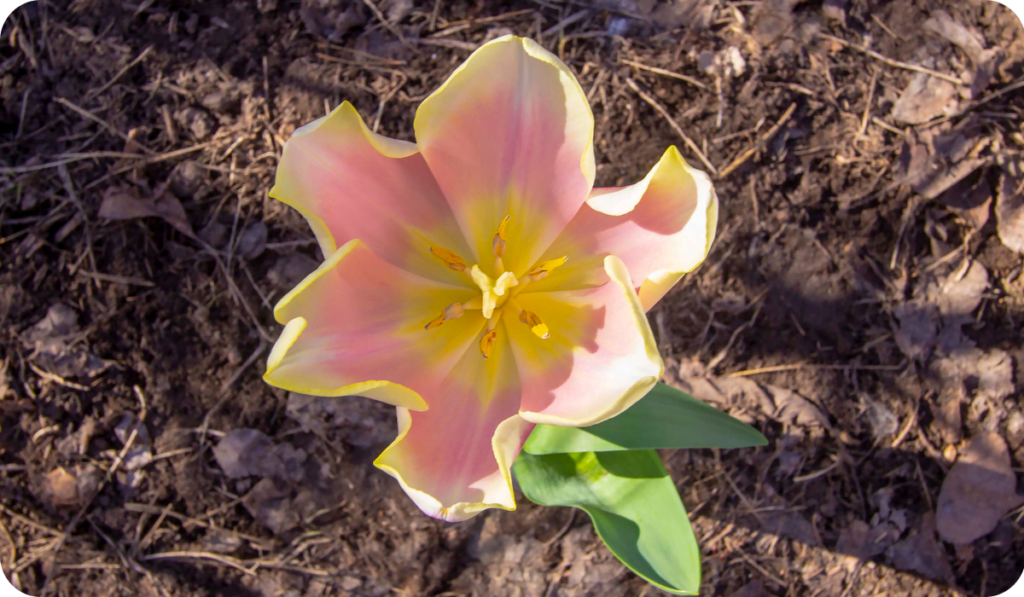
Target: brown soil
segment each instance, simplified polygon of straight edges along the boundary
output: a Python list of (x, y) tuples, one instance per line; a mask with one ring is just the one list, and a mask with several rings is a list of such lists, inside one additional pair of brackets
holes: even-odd
[[(32, 595), (218, 595), (318, 597), (332, 595), (656, 595), (608, 554), (583, 516), (521, 502), (518, 512), (489, 512), (463, 524), (443, 524), (425, 517), (371, 461), (395, 434), (392, 409), (358, 398), (313, 415), (260, 380), (269, 340), (279, 333), (270, 306), (320, 260), (306, 224), (294, 211), (267, 198), (282, 144), (293, 130), (347, 99), (383, 134), (411, 140), (414, 109), (480, 42), (510, 32), (537, 38), (574, 68), (595, 109), (599, 186), (636, 182), (672, 143), (697, 167), (701, 159), (627, 81), (665, 109), (719, 171), (754, 147), (748, 158), (716, 181), (722, 209), (717, 243), (705, 263), (651, 313), (652, 323), (669, 366), (668, 380), (711, 400), (706, 380), (721, 380), (718, 406), (756, 425), (771, 441), (761, 450), (665, 452), (704, 552), (704, 595), (992, 595), (1008, 589), (1024, 568), (1020, 509), (1001, 517), (994, 530), (958, 547), (936, 537), (934, 512), (950, 463), (983, 431), (1003, 437), (1017, 473), (1024, 464), (1020, 369), (1024, 291), (1020, 256), (1002, 245), (987, 211), (958, 208), (956, 198), (998, 188), (1002, 161), (1022, 152), (1024, 31), (1010, 11), (993, 2), (837, 0), (675, 1), (569, 1), (294, 0), (109, 2), (34, 2), (18, 10), (3, 28), (0, 63), (0, 563), (19, 588)], [(1018, 369), (1009, 391), (979, 397), (985, 385), (973, 377), (951, 394), (936, 373), (942, 348), (907, 331), (928, 280), (960, 280), (966, 257), (986, 268), (989, 282), (954, 326), (956, 347), (1005, 352)], [(971, 70), (966, 53), (922, 25), (942, 9), (1006, 56), (980, 95), (961, 97), (958, 110), (914, 127), (892, 122), (891, 107), (916, 74), (890, 61), (912, 62), (950, 74)], [(905, 138), (951, 131), (988, 162), (935, 199), (907, 181), (899, 161)], [(211, 452), (224, 432), (252, 427), (302, 452), (297, 481), (227, 479)], [(185, 215), (113, 221), (98, 215), (103, 196), (122, 192), (135, 202), (167, 193), (162, 204), (181, 203)], [(133, 423), (126, 415), (144, 418), (131, 446), (150, 444), (154, 462), (117, 461)], [(700, 57), (736, 47), (745, 65), (706, 73)], [(626, 61), (687, 75), (704, 87), (633, 66)], [(867, 39), (884, 61), (856, 50)]]

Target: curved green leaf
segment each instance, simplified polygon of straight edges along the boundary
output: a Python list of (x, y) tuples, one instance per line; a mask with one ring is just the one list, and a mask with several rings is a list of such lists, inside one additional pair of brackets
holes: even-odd
[(574, 452), (599, 452), (646, 449), (689, 448), (737, 448), (767, 445), (765, 437), (754, 428), (681, 391), (659, 382), (647, 395), (620, 415), (591, 427), (575, 428), (537, 425), (525, 444), (523, 450), (534, 455)]
[(590, 516), (598, 534), (615, 556), (634, 572), (655, 586), (676, 595), (695, 595), (700, 587), (701, 569), (698, 547), (687, 515), (674, 484), (657, 453), (652, 450), (539, 455), (521, 453), (512, 468), (527, 499), (544, 506), (570, 506), (582, 509)]

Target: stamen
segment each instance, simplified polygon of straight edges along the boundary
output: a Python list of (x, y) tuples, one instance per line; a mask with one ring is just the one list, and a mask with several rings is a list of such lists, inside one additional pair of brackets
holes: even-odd
[(564, 264), (567, 260), (567, 255), (560, 258), (544, 261), (538, 264), (527, 273), (526, 276), (529, 280), (534, 281), (545, 278), (552, 270)]
[(521, 322), (529, 326), (532, 332), (539, 337), (546, 340), (550, 335), (548, 326), (543, 322), (539, 316), (532, 312), (524, 310), (519, 313), (519, 318)]
[(482, 355), (486, 359), (490, 357), (497, 334), (496, 330), (488, 330), (483, 334), (479, 345)]
[(496, 340), (497, 333), (495, 328), (501, 317), (501, 310), (497, 310), (487, 322), (487, 328), (480, 340), (480, 348), (482, 355), (485, 359), (489, 357), (493, 349), (493, 346)]
[(505, 252), (507, 239), (506, 231), (506, 227), (512, 215), (508, 214), (501, 222), (494, 235), (492, 243), (492, 251), (494, 256), (499, 258), (503, 257)]
[(442, 247), (431, 245), (430, 250), (431, 253), (442, 261), (451, 269), (457, 271), (464, 271), (466, 268), (466, 263), (459, 255), (449, 250)]
[(430, 330), (440, 326), (446, 321), (460, 317), (465, 313), (466, 305), (457, 302), (451, 304), (443, 310), (441, 315), (428, 323), (425, 327), (426, 330)]

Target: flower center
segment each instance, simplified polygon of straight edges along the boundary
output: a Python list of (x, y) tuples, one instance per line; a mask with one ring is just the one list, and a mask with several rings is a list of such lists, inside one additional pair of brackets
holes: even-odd
[(496, 279), (488, 275), (476, 264), (468, 268), (466, 262), (457, 254), (445, 248), (432, 245), (429, 251), (453, 270), (466, 273), (481, 291), (480, 296), (463, 303), (454, 303), (445, 308), (440, 315), (426, 324), (425, 329), (430, 330), (441, 326), (445, 321), (461, 317), (466, 311), (479, 309), (487, 321), (486, 328), (481, 337), (479, 345), (482, 357), (489, 358), (497, 337), (497, 325), (505, 311), (517, 315), (520, 322), (530, 327), (531, 331), (540, 338), (547, 339), (550, 335), (548, 327), (537, 314), (523, 309), (514, 298), (531, 281), (543, 279), (553, 270), (566, 262), (566, 257), (541, 262), (532, 267), (520, 280), (513, 272), (505, 271), (502, 259), (507, 246), (506, 228), (512, 215), (506, 215), (495, 231), (492, 242), (492, 253), (495, 259), (494, 271), (499, 272)]
[(490, 319), (496, 309), (500, 308), (510, 296), (509, 289), (518, 285), (519, 281), (512, 272), (504, 272), (495, 280), (483, 272), (477, 264), (471, 267), (471, 277), (480, 289), (482, 294), (482, 311), (485, 318)]

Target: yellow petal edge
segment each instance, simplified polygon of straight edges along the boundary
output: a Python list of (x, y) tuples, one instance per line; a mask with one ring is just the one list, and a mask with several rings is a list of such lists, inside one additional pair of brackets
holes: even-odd
[[(357, 126), (368, 143), (383, 156), (394, 159), (406, 158), (418, 152), (416, 144), (387, 137), (373, 132), (368, 128), (356, 109), (350, 102), (344, 101), (328, 115), (296, 129), (282, 151), (288, 151), (288, 145), (314, 133), (322, 127), (335, 127), (341, 129), (351, 128)], [(337, 248), (335, 240), (323, 220), (318, 216), (309, 211), (294, 194), (289, 183), (290, 174), (285, 170), (287, 162), (282, 159), (275, 180), (275, 184), (269, 192), (269, 197), (285, 203), (300, 212), (305, 217), (313, 231), (325, 256), (332, 254)]]
[(279, 301), (274, 310), (275, 319), (286, 326), (272, 349), (268, 358), (266, 371), (263, 378), (269, 385), (302, 394), (330, 397), (347, 396), (361, 396), (393, 405), (418, 411), (428, 410), (427, 402), (416, 392), (402, 385), (382, 380), (371, 380), (335, 388), (325, 388), (305, 387), (301, 379), (295, 379), (275, 373), (285, 357), (308, 325), (304, 317), (295, 317), (286, 321), (284, 311), (291, 301), (310, 286), (313, 282), (333, 269), (357, 246), (362, 242), (358, 239), (353, 239), (332, 253), (329, 258)]
[(440, 87), (423, 100), (416, 112), (413, 129), (419, 129), (415, 122), (422, 118), (430, 118), (432, 102), (442, 101), (441, 95), (452, 80), (458, 76), (481, 50), (488, 46), (509, 43), (517, 43), (522, 45), (524, 51), (531, 57), (554, 66), (559, 72), (559, 79), (568, 97), (571, 92), (578, 95), (590, 118), (591, 122), (588, 140), (581, 157), (581, 170), (592, 187), (596, 171), (596, 164), (593, 147), (594, 130), (593, 121), (593, 114), (585, 93), (575, 76), (564, 62), (533, 40), (513, 35), (505, 35), (480, 46), (450, 75)]
[(718, 218), (718, 199), (710, 178), (706, 173), (689, 165), (682, 156), (676, 146), (669, 146), (659, 161), (639, 183), (625, 187), (594, 195), (587, 201), (587, 205), (596, 211), (613, 216), (621, 216), (630, 212), (638, 205), (653, 179), (661, 168), (681, 168), (694, 182), (696, 189), (697, 206), (692, 217), (685, 227), (687, 235), (700, 234), (705, 237), (703, 252), (688, 261), (684, 269), (676, 270), (661, 269), (650, 273), (640, 286), (639, 297), (645, 311), (650, 310), (679, 280), (682, 276), (696, 268), (706, 257), (715, 238)]
[(584, 418), (572, 419), (528, 411), (520, 411), (520, 416), (533, 423), (569, 427), (584, 427), (593, 425), (617, 416), (641, 399), (653, 388), (664, 372), (664, 364), (659, 352), (648, 320), (625, 264), (617, 256), (609, 255), (604, 259), (604, 267), (611, 281), (618, 286), (628, 304), (635, 323), (642, 336), (646, 355), (651, 364), (657, 369), (657, 375), (641, 377), (620, 397), (604, 409)]
[(404, 439), (411, 427), (411, 416), (407, 409), (397, 408), (397, 415), (399, 431), (396, 440), (375, 459), (374, 466), (396, 479), (405, 492), (421, 510), (431, 516), (450, 522), (464, 521), (475, 516), (486, 509), (495, 508), (514, 512), (516, 505), (511, 474), (511, 465), (520, 446), (519, 436), (527, 422), (519, 416), (510, 417), (498, 425), (492, 438), (492, 450), (505, 483), (507, 493), (500, 502), (459, 502), (449, 506), (443, 505), (438, 499), (426, 492), (410, 486), (397, 469), (386, 462), (390, 453)]

